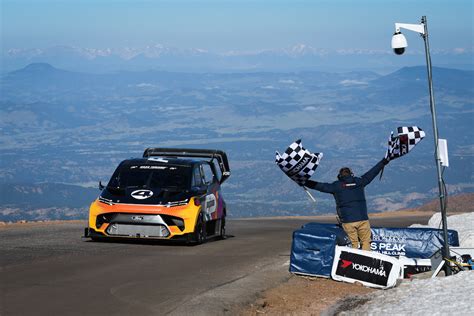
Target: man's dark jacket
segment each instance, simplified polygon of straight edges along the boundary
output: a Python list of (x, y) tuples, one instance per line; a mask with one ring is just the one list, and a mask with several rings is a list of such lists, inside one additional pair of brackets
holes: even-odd
[(348, 176), (340, 178), (339, 180), (332, 183), (327, 183), (317, 182), (309, 180), (305, 182), (304, 186), (321, 192), (330, 193), (334, 196), (336, 203), (338, 214), (342, 223), (347, 223), (368, 220), (367, 208), (365, 196), (364, 187), (372, 181), (383, 168), (386, 163), (384, 159), (379, 162), (361, 177)]

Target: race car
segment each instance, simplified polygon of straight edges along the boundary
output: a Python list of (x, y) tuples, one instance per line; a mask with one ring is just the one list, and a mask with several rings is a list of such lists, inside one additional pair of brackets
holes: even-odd
[(199, 244), (211, 237), (224, 237), (227, 208), (221, 192), (221, 184), (231, 175), (226, 153), (220, 150), (203, 149), (147, 148), (141, 158), (123, 160), (118, 166), (106, 186), (99, 182), (100, 196), (90, 205), (88, 226), (85, 230), (85, 237), (89, 237), (93, 240), (99, 240), (103, 238), (170, 239), (180, 239)]

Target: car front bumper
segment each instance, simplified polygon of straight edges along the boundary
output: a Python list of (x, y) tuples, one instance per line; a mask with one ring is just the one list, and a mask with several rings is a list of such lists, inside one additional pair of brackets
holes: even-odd
[(111, 205), (105, 204), (97, 200), (91, 204), (89, 215), (89, 226), (85, 237), (139, 238), (152, 239), (170, 239), (176, 237), (181, 237), (194, 232), (194, 228), (200, 211), (200, 206), (196, 206), (192, 200), (187, 205), (171, 207), (167, 207), (152, 205), (145, 205), (117, 204)]

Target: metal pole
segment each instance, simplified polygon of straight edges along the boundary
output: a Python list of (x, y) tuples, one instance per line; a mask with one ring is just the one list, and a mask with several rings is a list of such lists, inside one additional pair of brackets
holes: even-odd
[[(423, 16), (421, 22), (424, 26), (424, 34), (422, 34), (423, 39), (424, 39), (427, 68), (428, 80), (430, 99), (430, 106), (432, 117), (433, 132), (434, 136), (435, 154), (435, 159), (437, 171), (440, 204), (443, 229), (444, 245), (443, 254), (443, 258), (449, 258), (450, 253), (449, 246), (448, 237), (447, 220), (445, 204), (445, 199), (441, 169), (441, 161), (439, 157), (438, 138), (438, 134), (436, 114), (434, 95), (433, 91), (432, 74), (432, 69), (430, 53), (429, 49), (428, 32), (427, 21), (426, 16)], [(451, 272), (449, 266), (449, 262), (446, 265), (446, 274), (450, 276)]]

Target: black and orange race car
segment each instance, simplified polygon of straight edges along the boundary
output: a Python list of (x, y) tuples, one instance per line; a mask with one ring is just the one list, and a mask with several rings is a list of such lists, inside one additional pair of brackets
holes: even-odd
[(101, 195), (90, 205), (88, 226), (85, 230), (85, 236), (97, 240), (101, 238), (178, 239), (182, 238), (189, 242), (202, 243), (209, 237), (225, 237), (225, 221), (227, 210), (221, 191), (221, 185), (230, 175), (229, 165), (226, 153), (221, 150), (165, 148), (147, 148), (141, 158), (124, 160), (119, 165), (105, 188), (100, 182)]

